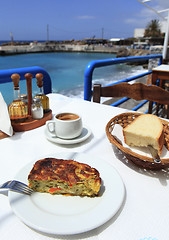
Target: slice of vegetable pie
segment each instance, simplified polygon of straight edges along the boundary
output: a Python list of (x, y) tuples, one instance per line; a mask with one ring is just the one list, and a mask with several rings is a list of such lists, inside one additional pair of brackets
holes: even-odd
[(34, 191), (40, 192), (44, 192), (54, 194), (60, 194), (84, 196), (88, 196), (93, 197), (98, 195), (101, 185), (101, 180), (99, 172), (94, 168), (90, 167), (89, 165), (72, 160), (67, 160), (52, 158), (46, 158), (37, 161), (34, 165), (28, 177), (29, 185)]

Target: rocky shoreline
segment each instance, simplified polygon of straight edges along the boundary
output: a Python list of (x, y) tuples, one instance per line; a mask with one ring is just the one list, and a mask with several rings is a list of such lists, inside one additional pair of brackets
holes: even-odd
[[(116, 55), (117, 58), (124, 57), (130, 57), (139, 56), (150, 55), (151, 53), (151, 51), (150, 50), (140, 49), (136, 49), (121, 47), (118, 51)], [(141, 61), (137, 62), (127, 63), (129, 65), (133, 65), (138, 66), (136, 65), (141, 65), (145, 68), (149, 67), (148, 66), (148, 61), (142, 61), (140, 62)]]
[(118, 53), (117, 51), (116, 57), (125, 57), (136, 56), (149, 55), (151, 51), (150, 50), (142, 49), (135, 49), (123, 47), (121, 47), (120, 49), (119, 47)]

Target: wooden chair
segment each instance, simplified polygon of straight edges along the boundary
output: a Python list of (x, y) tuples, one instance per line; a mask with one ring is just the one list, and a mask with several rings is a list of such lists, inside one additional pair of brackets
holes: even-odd
[[(150, 86), (141, 83), (137, 83), (131, 84), (124, 82), (126, 83), (122, 83), (116, 84), (111, 86), (103, 87), (99, 84), (95, 84), (93, 88), (93, 102), (101, 103), (100, 102), (101, 97), (110, 97), (114, 98), (121, 97), (126, 97), (137, 100), (137, 101), (142, 100), (148, 100), (152, 102), (154, 102), (165, 105), (169, 105), (169, 92), (155, 85), (148, 85)], [(152, 110), (150, 106), (147, 112), (152, 113)], [(167, 118), (169, 118), (169, 111), (167, 111), (166, 116), (167, 114)], [(158, 115), (158, 111), (157, 110), (156, 115)]]

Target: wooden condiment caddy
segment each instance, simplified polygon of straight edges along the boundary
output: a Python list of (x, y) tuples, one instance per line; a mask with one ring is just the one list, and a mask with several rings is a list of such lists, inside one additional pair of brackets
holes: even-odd
[[(19, 132), (31, 130), (41, 126), (45, 124), (47, 120), (53, 119), (52, 118), (52, 111), (50, 110), (49, 112), (45, 113), (44, 112), (44, 117), (41, 119), (33, 119), (31, 115), (31, 111), (32, 97), (32, 81), (33, 75), (30, 73), (26, 73), (25, 76), (26, 81), (27, 85), (27, 89), (28, 105), (28, 117), (24, 122), (18, 123), (11, 121), (12, 123), (11, 122), (14, 131), (17, 132)], [(11, 78), (15, 78), (15, 81), (17, 82), (20, 80), (16, 78), (20, 75), (16, 74), (11, 76)]]
[(1, 131), (0, 132), (0, 139), (2, 139), (8, 137), (10, 136), (5, 133)]

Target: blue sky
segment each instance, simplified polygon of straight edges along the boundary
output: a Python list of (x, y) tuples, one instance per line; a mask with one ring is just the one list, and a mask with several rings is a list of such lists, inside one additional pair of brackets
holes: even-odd
[[(86, 1), (78, 0), (31, 0), (27, 1), (21, 0), (6, 0), (2, 2), (1, 0), (0, 17), (0, 40), (10, 40), (10, 32), (12, 32), (15, 40), (47, 40), (47, 24), (49, 31), (49, 40), (71, 40), (69, 39), (81, 40), (85, 38), (90, 38), (95, 36), (97, 38), (122, 38), (133, 37), (135, 28), (145, 28), (148, 23), (153, 19), (158, 19), (158, 17), (155, 13), (144, 6), (136, 0), (84, 0)], [(152, 6), (158, 9), (169, 7), (169, 0), (152, 0)]]

